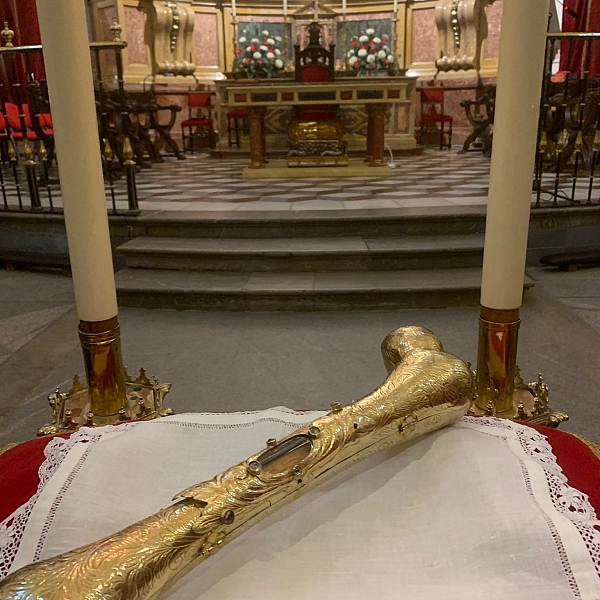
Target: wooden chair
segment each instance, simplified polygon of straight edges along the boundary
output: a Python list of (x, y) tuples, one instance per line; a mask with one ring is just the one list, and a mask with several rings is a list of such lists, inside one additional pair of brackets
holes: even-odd
[[(190, 140), (189, 145), (190, 153), (193, 154), (194, 150), (194, 138), (208, 138), (208, 143), (210, 148), (214, 147), (215, 136), (213, 127), (212, 112), (212, 96), (215, 94), (211, 92), (190, 92), (188, 95), (188, 103), (189, 117), (181, 123), (182, 133), (182, 142), (184, 151), (186, 146), (185, 142), (186, 138)], [(197, 109), (198, 114), (192, 117), (192, 109)], [(188, 136), (184, 135), (187, 128)]]
[[(418, 138), (419, 144), (422, 144), (423, 134), (432, 132), (432, 128), (439, 133), (439, 149), (441, 150), (445, 147), (451, 150), (452, 144), (452, 133), (453, 117), (444, 113), (444, 88), (428, 88), (420, 88), (421, 105), (420, 126), (418, 133)], [(440, 112), (436, 112), (436, 106), (440, 106)], [(448, 124), (448, 130), (444, 129), (446, 124)], [(444, 142), (447, 135), (448, 141)], [(436, 125), (439, 124), (439, 129)]]

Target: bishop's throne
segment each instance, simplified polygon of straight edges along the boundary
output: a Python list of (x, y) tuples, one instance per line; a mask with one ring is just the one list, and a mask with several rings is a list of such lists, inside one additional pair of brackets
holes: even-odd
[[(288, 130), (290, 149), (288, 155), (288, 165), (296, 167), (305, 166), (342, 166), (348, 164), (347, 145), (344, 139), (345, 127), (339, 115), (338, 106), (315, 104), (299, 106)], [(328, 51), (321, 43), (322, 27), (316, 22), (312, 22), (308, 27), (308, 43), (302, 51), (299, 44), (294, 45), (295, 57), (295, 77), (297, 82), (315, 84), (334, 81), (335, 45), (330, 43)], [(308, 99), (320, 99), (320, 92), (316, 90), (314, 92), (308, 91), (303, 95)]]

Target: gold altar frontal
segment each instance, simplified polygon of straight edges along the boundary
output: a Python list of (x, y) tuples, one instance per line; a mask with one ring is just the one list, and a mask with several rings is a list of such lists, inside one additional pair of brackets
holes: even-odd
[(270, 160), (261, 168), (246, 167), (243, 172), (243, 179), (290, 179), (328, 177), (387, 177), (392, 174), (392, 170), (388, 165), (376, 166), (369, 165), (363, 158), (348, 159), (347, 166), (340, 165), (314, 166), (290, 167), (285, 159)]
[[(416, 78), (403, 76), (374, 77), (341, 77), (332, 82), (306, 83), (287, 80), (225, 80), (216, 82), (218, 101), (222, 115), (234, 109), (244, 109), (248, 112), (250, 164), (243, 174), (245, 178), (316, 177), (324, 174), (336, 176), (352, 176), (341, 171), (352, 171), (354, 176), (359, 175), (355, 169), (358, 164), (351, 160), (346, 167), (338, 165), (310, 167), (300, 164), (290, 167), (286, 173), (280, 171), (280, 165), (266, 161), (267, 148), (265, 119), (268, 110), (284, 108), (319, 106), (362, 106), (366, 113), (366, 153), (361, 168), (377, 168), (375, 172), (371, 171), (359, 174), (370, 176), (386, 176), (390, 174), (384, 162), (386, 121), (392, 107), (403, 107), (409, 113), (409, 123), (413, 122), (414, 113), (413, 100), (416, 82)], [(406, 132), (400, 135), (403, 148), (414, 148), (416, 145), (411, 125)], [(260, 175), (250, 175), (251, 170), (261, 171)]]

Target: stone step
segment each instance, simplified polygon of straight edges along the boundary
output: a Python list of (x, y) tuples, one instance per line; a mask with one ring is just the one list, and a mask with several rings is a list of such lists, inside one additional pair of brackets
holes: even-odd
[(114, 219), (113, 234), (124, 234), (128, 237), (239, 238), (252, 238), (269, 237), (273, 238), (360, 237), (432, 235), (483, 233), (485, 226), (485, 206), (457, 207), (422, 207), (389, 209), (305, 211), (258, 211), (200, 212), (183, 210), (173, 211), (143, 211), (139, 217), (129, 218), (119, 226)]
[(449, 268), (481, 266), (483, 252), (483, 234), (450, 235), (440, 236), (418, 236), (365, 238), (361, 237), (315, 238), (176, 238), (138, 237), (123, 244), (117, 249), (124, 255), (126, 266), (134, 268), (205, 271), (263, 272), (383, 271), (392, 270)]
[[(326, 310), (404, 308), (435, 308), (478, 303), (482, 271), (477, 268), (352, 272), (296, 273), (271, 272), (267, 273), (191, 272), (124, 268), (116, 274), (117, 292), (120, 305), (134, 307), (215, 310)], [(533, 281), (528, 278), (523, 289), (533, 286)]]

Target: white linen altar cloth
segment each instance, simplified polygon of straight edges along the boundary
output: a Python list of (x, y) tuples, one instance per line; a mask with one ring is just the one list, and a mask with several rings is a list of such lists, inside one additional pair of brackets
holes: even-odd
[[(382, 451), (351, 467), (297, 501), (278, 510), (210, 558), (170, 589), (163, 597), (181, 600), (302, 600), (313, 597), (350, 600), (406, 598), (412, 600), (462, 600), (469, 599), (554, 600), (565, 599), (600, 600), (600, 534), (593, 528), (597, 517), (584, 495), (569, 487), (545, 438), (530, 428), (498, 419), (468, 419), (406, 445)], [(37, 559), (46, 558), (110, 534), (170, 504), (174, 494), (194, 483), (205, 480), (264, 447), (266, 438), (283, 436), (323, 413), (297, 413), (283, 407), (251, 413), (178, 415), (153, 421), (77, 432), (69, 441), (57, 440), (63, 457), (36, 498), (11, 570)]]

